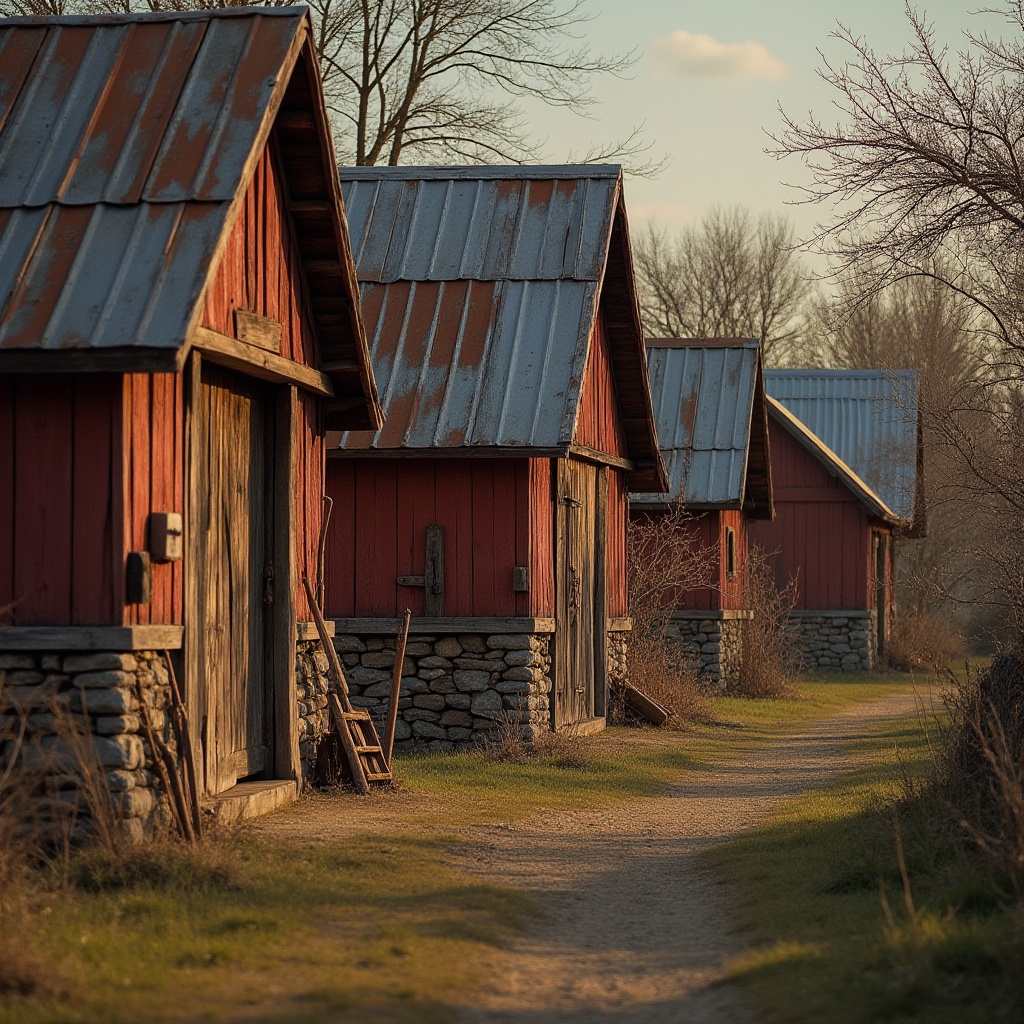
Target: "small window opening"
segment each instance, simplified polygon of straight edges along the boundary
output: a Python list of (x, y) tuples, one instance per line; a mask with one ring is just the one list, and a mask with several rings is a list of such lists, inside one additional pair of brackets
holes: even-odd
[(725, 568), (727, 578), (731, 580), (735, 577), (736, 571), (736, 551), (735, 530), (730, 527), (725, 527)]

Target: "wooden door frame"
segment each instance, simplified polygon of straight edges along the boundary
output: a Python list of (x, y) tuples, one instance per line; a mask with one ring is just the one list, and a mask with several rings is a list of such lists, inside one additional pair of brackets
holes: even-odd
[(555, 460), (554, 489), (555, 511), (554, 520), (555, 598), (554, 619), (555, 623), (553, 664), (551, 723), (554, 730), (580, 723), (564, 721), (564, 710), (560, 706), (558, 685), (561, 671), (558, 639), (564, 626), (561, 616), (561, 590), (564, 578), (565, 557), (562, 542), (562, 535), (566, 511), (562, 498), (562, 490), (564, 466), (571, 461), (595, 470), (594, 546), (593, 619), (593, 691), (591, 697), (590, 718), (582, 721), (598, 720), (607, 718), (608, 660), (607, 608), (607, 535), (609, 480), (609, 466), (596, 465), (589, 460), (569, 457)]
[[(269, 552), (274, 568), (273, 611), (264, 634), (269, 648), (268, 663), (272, 668), (266, 683), (272, 752), (268, 778), (297, 781), (300, 777), (297, 698), (295, 672), (297, 625), (295, 598), (297, 592), (296, 525), (296, 454), (298, 403), (296, 386), (269, 387), (266, 414), (274, 417), (274, 449), (267, 467), (273, 471), (272, 506), (267, 515), (273, 519), (273, 552)], [(186, 370), (185, 447), (186, 497), (184, 515), (186, 547), (184, 573), (184, 634), (183, 641), (184, 699), (190, 713), (194, 733), (193, 752), (194, 766), (203, 796), (211, 796), (206, 781), (204, 752), (207, 740), (203, 733), (208, 711), (206, 686), (200, 676), (199, 646), (202, 642), (196, 570), (202, 556), (197, 514), (200, 507), (201, 485), (197, 454), (201, 445), (199, 415), (203, 359), (198, 351), (192, 351)], [(262, 386), (266, 382), (251, 378)]]

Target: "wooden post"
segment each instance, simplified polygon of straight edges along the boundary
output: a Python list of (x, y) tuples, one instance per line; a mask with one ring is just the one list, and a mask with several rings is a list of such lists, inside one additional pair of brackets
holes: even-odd
[(395, 659), (393, 670), (391, 696), (383, 750), (384, 758), (389, 770), (392, 766), (392, 754), (397, 721), (398, 709), (403, 665), (412, 612), (406, 608), (396, 642)]
[(432, 524), (427, 527), (426, 540), (426, 558), (424, 574), (425, 598), (424, 609), (426, 617), (440, 617), (444, 615), (445, 566), (444, 539), (444, 528), (439, 524)]

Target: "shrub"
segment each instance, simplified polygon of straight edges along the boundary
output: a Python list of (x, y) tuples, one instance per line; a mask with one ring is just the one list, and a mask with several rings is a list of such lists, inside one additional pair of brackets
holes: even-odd
[[(667, 635), (673, 613), (681, 606), (685, 593), (711, 585), (718, 554), (717, 547), (702, 547), (698, 533), (688, 528), (693, 519), (678, 505), (667, 513), (641, 517), (629, 522), (627, 558), (629, 605), (632, 627), (627, 646), (627, 673), (631, 683), (670, 711), (667, 727), (685, 727), (689, 722), (706, 720), (710, 714), (710, 698), (694, 667), (687, 665), (678, 648)], [(634, 721), (636, 716), (622, 703), (621, 696), (612, 692), (612, 719)]]
[(898, 608), (885, 652), (885, 660), (889, 666), (899, 671), (911, 671), (917, 669), (939, 670), (953, 659), (964, 653), (964, 643), (949, 614), (934, 610), (919, 610)]
[(522, 764), (535, 763), (547, 763), (559, 768), (585, 770), (590, 767), (590, 752), (584, 737), (570, 729), (557, 732), (541, 733), (531, 740), (525, 736), (518, 713), (506, 713), (499, 718), (481, 741), (481, 750), (486, 759), (500, 763)]
[(756, 544), (751, 546), (747, 560), (745, 605), (753, 614), (752, 619), (744, 621), (741, 634), (739, 656), (730, 681), (730, 693), (751, 698), (773, 698), (794, 696), (794, 691), (789, 680), (797, 670), (799, 661), (788, 632), (788, 619), (797, 601), (797, 584), (792, 579), (784, 589), (776, 585), (772, 567), (764, 551)]

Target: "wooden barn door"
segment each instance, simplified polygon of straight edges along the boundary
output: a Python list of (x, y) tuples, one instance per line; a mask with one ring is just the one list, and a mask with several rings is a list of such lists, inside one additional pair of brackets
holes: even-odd
[(198, 398), (198, 427), (195, 474), (199, 537), (197, 576), (198, 660), (199, 682), (204, 691), (205, 719), (203, 733), (207, 793), (213, 795), (231, 788), (238, 780), (272, 769), (272, 717), (268, 698), (269, 664), (270, 569), (273, 516), (268, 514), (272, 490), (273, 414), (266, 389), (252, 379), (203, 363)]
[(603, 544), (598, 543), (599, 497), (599, 478), (603, 479), (597, 467), (572, 460), (558, 461), (558, 502), (556, 524), (557, 581), (555, 635), (555, 692), (554, 725), (556, 729), (595, 718), (595, 695), (598, 682), (603, 685), (605, 667), (597, 662), (604, 649), (605, 622), (598, 622), (598, 612), (604, 609), (604, 585)]

